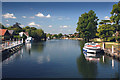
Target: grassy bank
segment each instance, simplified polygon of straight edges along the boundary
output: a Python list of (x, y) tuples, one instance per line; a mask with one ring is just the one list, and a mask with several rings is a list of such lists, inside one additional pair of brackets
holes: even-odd
[[(114, 42), (105, 42), (105, 48), (112, 48), (112, 44), (115, 48), (118, 48), (120, 45), (120, 43)], [(101, 43), (100, 41), (99, 43), (102, 48), (103, 44), (102, 41)]]

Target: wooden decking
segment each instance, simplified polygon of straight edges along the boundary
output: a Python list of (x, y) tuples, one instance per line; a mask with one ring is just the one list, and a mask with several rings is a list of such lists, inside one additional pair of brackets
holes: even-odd
[(112, 49), (108, 48), (105, 48), (104, 51), (105, 54), (116, 59), (120, 60), (120, 54), (119, 50), (114, 49), (114, 52), (112, 54)]

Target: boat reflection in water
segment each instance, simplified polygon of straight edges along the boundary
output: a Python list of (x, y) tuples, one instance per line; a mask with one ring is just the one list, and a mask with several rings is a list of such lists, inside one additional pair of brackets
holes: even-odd
[(89, 61), (100, 61), (100, 59), (102, 56), (103, 55), (91, 53), (86, 53), (88, 52), (83, 51), (83, 53), (85, 57), (86, 60)]
[(30, 54), (31, 52), (31, 43), (26, 43), (28, 44), (25, 44), (26, 51)]

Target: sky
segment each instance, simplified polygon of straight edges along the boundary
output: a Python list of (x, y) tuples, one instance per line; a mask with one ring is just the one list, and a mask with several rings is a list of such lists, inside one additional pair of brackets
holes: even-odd
[(108, 18), (112, 15), (110, 13), (114, 4), (118, 3), (116, 2), (3, 2), (2, 5), (2, 24), (4, 24), (6, 26), (11, 26), (17, 22), (21, 23), (21, 27), (29, 26), (32, 27), (40, 28), (44, 30), (44, 32), (48, 33), (57, 34), (55, 33), (71, 34), (76, 32), (77, 23), (80, 16), (82, 14), (91, 10), (95, 11), (96, 15), (97, 15), (98, 19), (100, 19), (99, 21), (103, 19), (110, 19)]

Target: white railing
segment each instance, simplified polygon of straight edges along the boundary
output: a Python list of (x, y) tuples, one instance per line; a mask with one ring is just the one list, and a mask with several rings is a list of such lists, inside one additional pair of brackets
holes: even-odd
[(8, 41), (3, 42), (5, 43), (0, 44), (0, 51), (4, 50), (5, 49), (6, 49), (19, 45), (23, 43), (23, 39), (21, 40), (13, 41), (15, 40), (11, 41), (12, 40)]

